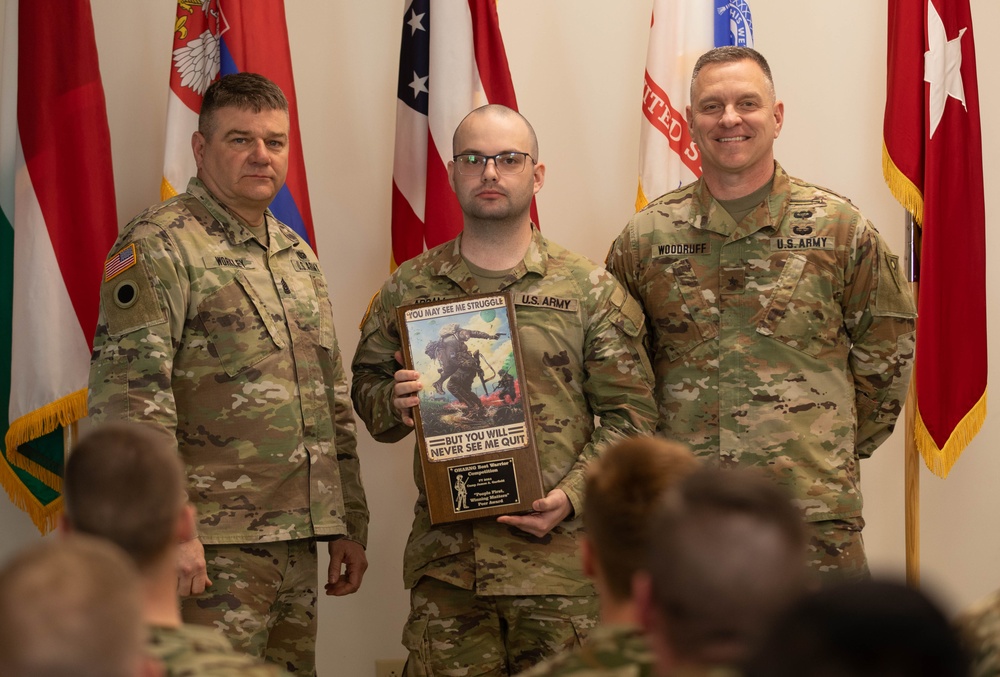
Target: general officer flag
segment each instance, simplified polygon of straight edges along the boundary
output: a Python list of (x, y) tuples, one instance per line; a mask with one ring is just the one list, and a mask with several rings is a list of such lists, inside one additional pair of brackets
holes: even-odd
[(166, 144), (161, 196), (165, 199), (185, 190), (189, 178), (195, 175), (196, 167), (191, 148), (191, 136), (197, 129), (198, 115), (205, 90), (219, 76), (238, 72), (253, 72), (265, 76), (280, 87), (288, 100), (291, 131), (286, 182), (270, 206), (275, 216), (307, 240), (314, 249), (316, 245), (309, 199), (283, 0), (256, 0), (249, 2), (234, 0), (208, 0), (200, 3), (178, 3), (174, 29), (174, 40), (167, 111)]
[(883, 168), (886, 181), (894, 195), (920, 224), (918, 246), (918, 319), (914, 376), (916, 401), (907, 403), (916, 407), (915, 442), (930, 470), (943, 478), (983, 424), (986, 411), (987, 365), (985, 267), (985, 212), (980, 117), (972, 17), (968, 0), (889, 0), (887, 94), (884, 122)]
[[(499, 26), (496, 0), (407, 0), (404, 9), (397, 90), (396, 128), (392, 188), (392, 267), (456, 236), (462, 228), (462, 213), (449, 184), (446, 167), (453, 155), (451, 142), (454, 131), (465, 115), (475, 108), (490, 103), (502, 104), (516, 110), (517, 104)], [(533, 201), (532, 218), (537, 225), (538, 221)]]
[(2, 382), (10, 387), (0, 480), (16, 505), (26, 510), (42, 532), (53, 527), (61, 504), (62, 429), (87, 415), (86, 392), (92, 341), (98, 315), (100, 281), (104, 256), (115, 240), (117, 223), (109, 131), (89, 0), (36, 0), (6, 4), (2, 90), (3, 121), (0, 148), (3, 181), (0, 197), (5, 233), (12, 223), (10, 248), (3, 247), (11, 275), (2, 279), (11, 304), (5, 310), (4, 327), (11, 341), (0, 350), (4, 357)]
[(644, 79), (640, 136), (639, 182), (635, 209), (640, 210), (652, 199), (693, 181), (701, 175), (700, 153), (690, 134), (685, 115), (693, 66), (703, 53), (715, 47), (730, 45), (753, 47), (753, 27), (749, 4), (744, 0), (654, 0)]

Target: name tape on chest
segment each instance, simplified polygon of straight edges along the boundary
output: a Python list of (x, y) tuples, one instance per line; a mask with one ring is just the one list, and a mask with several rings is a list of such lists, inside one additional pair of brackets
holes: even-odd
[(206, 268), (230, 268), (242, 270), (250, 270), (256, 268), (254, 260), (250, 258), (237, 258), (221, 255), (210, 255), (203, 257), (203, 263)]
[(543, 307), (568, 312), (576, 312), (579, 307), (579, 301), (576, 299), (568, 299), (555, 297), (522, 293), (515, 293), (514, 298), (515, 304), (530, 306)]
[(292, 265), (295, 270), (302, 272), (307, 272), (315, 274), (319, 274), (321, 272), (318, 263), (313, 262), (306, 260), (292, 259)]
[(700, 242), (674, 243), (656, 244), (652, 245), (652, 258), (671, 257), (678, 257), (704, 255), (711, 254), (711, 243), (708, 241)]
[(828, 236), (817, 236), (813, 237), (790, 237), (770, 238), (770, 247), (772, 251), (814, 249), (831, 250), (835, 248), (835, 238)]

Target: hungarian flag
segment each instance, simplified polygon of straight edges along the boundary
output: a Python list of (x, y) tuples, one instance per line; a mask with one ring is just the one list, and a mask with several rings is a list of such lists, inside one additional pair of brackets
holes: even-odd
[[(462, 230), (462, 212), (448, 182), (447, 164), (452, 158), (452, 136), (459, 123), (471, 110), (489, 103), (502, 104), (516, 110), (517, 105), (499, 27), (496, 0), (451, 0), (433, 3), (429, 0), (407, 0), (403, 19), (398, 81), (395, 147), (392, 190), (392, 267), (456, 236)], [(532, 219), (538, 223), (535, 206), (532, 202)]]
[(265, 76), (280, 87), (288, 100), (291, 129), (287, 181), (269, 207), (276, 217), (291, 227), (315, 248), (316, 244), (309, 201), (283, 0), (254, 0), (248, 3), (237, 0), (210, 0), (199, 2), (178, 2), (174, 30), (174, 40), (167, 111), (166, 146), (161, 194), (164, 200), (185, 190), (189, 179), (197, 173), (191, 147), (191, 138), (196, 129), (203, 96), (208, 86), (220, 76), (238, 72), (253, 72)]
[(15, 503), (27, 511), (42, 532), (53, 527), (59, 509), (63, 452), (61, 428), (87, 416), (86, 391), (93, 334), (97, 324), (100, 284), (105, 254), (116, 238), (117, 223), (109, 131), (89, 0), (34, 0), (7, 4), (4, 41), (4, 64), (16, 63), (16, 83), (4, 78), (2, 93), (5, 112), (16, 107), (16, 128), (5, 114), (0, 149), (3, 172), (0, 206), (3, 214), (3, 329), (11, 342), (0, 344), (8, 418), (0, 480)]
[(978, 432), (986, 415), (987, 360), (985, 270), (985, 215), (980, 116), (972, 19), (968, 0), (889, 0), (887, 97), (884, 120), (883, 170), (889, 189), (920, 225), (917, 278), (919, 283), (916, 355), (914, 370), (916, 419), (915, 442), (931, 471), (944, 478), (964, 448)]
[(727, 45), (753, 47), (753, 28), (749, 4), (744, 0), (654, 0), (642, 99), (642, 119), (640, 133), (639, 177), (636, 210), (643, 209), (650, 200), (695, 180), (701, 175), (700, 153), (691, 136), (686, 119), (692, 70), (698, 58), (712, 48)]

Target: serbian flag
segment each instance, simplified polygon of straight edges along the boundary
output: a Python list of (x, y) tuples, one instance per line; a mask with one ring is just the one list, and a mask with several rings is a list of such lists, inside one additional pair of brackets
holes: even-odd
[(316, 244), (309, 201), (283, 0), (254, 0), (250, 2), (235, 0), (210, 0), (195, 3), (179, 2), (177, 8), (167, 113), (166, 144), (161, 196), (165, 199), (185, 190), (189, 179), (197, 173), (191, 147), (191, 138), (196, 129), (203, 96), (208, 86), (220, 76), (238, 72), (253, 72), (265, 76), (281, 88), (289, 103), (290, 131), (289, 161), (286, 182), (270, 206), (275, 216), (308, 241), (314, 249)]
[[(3, 381), (9, 381), (9, 404), (0, 480), (15, 503), (28, 512), (42, 532), (53, 527), (59, 509), (63, 452), (61, 428), (87, 416), (86, 391), (93, 334), (97, 322), (103, 261), (117, 234), (117, 221), (109, 131), (89, 0), (36, 0), (6, 4), (4, 46), (2, 155), (1, 226), (12, 231), (12, 253), (2, 278), (5, 298), (9, 298), (9, 349), (3, 344)], [(16, 109), (16, 129), (6, 113)]]
[(883, 170), (889, 189), (919, 224), (917, 279), (919, 286), (914, 392), (917, 399), (908, 403), (916, 408), (915, 441), (930, 471), (944, 478), (965, 447), (980, 430), (986, 414), (987, 363), (985, 260), (985, 215), (981, 133), (973, 27), (969, 0), (889, 0), (888, 23), (887, 97), (884, 120)]
[(753, 27), (749, 4), (744, 0), (654, 0), (643, 89), (639, 160), (639, 182), (636, 203), (636, 211), (645, 207), (650, 200), (695, 180), (701, 175), (700, 153), (691, 136), (686, 119), (692, 70), (698, 58), (712, 48), (727, 45), (753, 47)]
[[(452, 135), (464, 116), (477, 107), (490, 103), (502, 104), (517, 111), (515, 95), (499, 27), (496, 0), (406, 0), (403, 20), (398, 81), (395, 147), (392, 190), (392, 268), (430, 248), (454, 238), (462, 230), (463, 216), (448, 180), (447, 164), (452, 158)], [(537, 212), (532, 202), (532, 220), (538, 224)]]

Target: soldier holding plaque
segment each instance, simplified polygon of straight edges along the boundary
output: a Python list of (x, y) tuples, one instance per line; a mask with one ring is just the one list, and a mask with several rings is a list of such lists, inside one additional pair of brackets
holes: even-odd
[[(419, 493), (413, 525), (404, 556), (404, 583), (411, 591), (411, 612), (402, 639), (409, 652), (406, 675), (436, 674), (474, 664), (482, 675), (514, 675), (552, 653), (578, 644), (597, 620), (596, 592), (582, 571), (577, 551), (582, 527), (582, 498), (585, 468), (610, 439), (650, 431), (656, 424), (649, 365), (643, 350), (644, 318), (635, 301), (600, 266), (543, 238), (530, 219), (531, 198), (543, 186), (545, 169), (538, 161), (537, 141), (529, 123), (516, 111), (492, 104), (471, 112), (456, 130), (449, 178), (464, 213), (464, 230), (457, 238), (401, 265), (376, 295), (362, 325), (362, 337), (353, 364), (352, 398), (357, 412), (377, 441), (394, 442), (411, 433), (415, 417), (438, 395), (435, 383), (444, 373), (403, 369), (403, 333), (397, 309), (423, 304), (447, 314), (446, 300), (473, 308), (478, 294), (503, 294), (512, 299), (521, 362), (495, 362), (491, 356), (510, 340), (497, 317), (506, 305), (447, 321), (491, 336), (469, 342), (468, 349), (481, 351), (475, 393), (484, 411), (469, 403), (445, 403), (454, 418), (467, 427), (501, 428), (500, 414), (519, 394), (511, 379), (503, 381), (508, 394), (499, 394), (503, 371), (525, 385), (518, 396), (527, 402), (529, 435), (533, 440), (544, 491), (527, 512), (432, 525), (424, 474), (418, 466), (415, 476)], [(445, 490), (473, 508), (475, 472), (462, 473), (461, 483), (456, 474)]]

